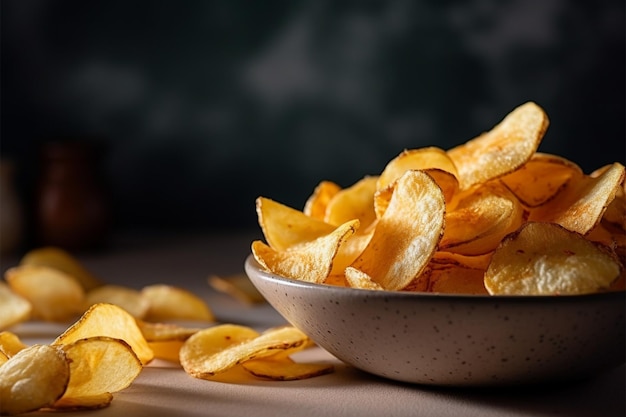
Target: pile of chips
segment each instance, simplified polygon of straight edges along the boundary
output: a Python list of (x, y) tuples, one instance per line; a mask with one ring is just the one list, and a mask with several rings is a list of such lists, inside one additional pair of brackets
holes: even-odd
[(264, 197), (259, 197), (256, 202), (258, 221), (265, 239), (252, 242), (253, 257), (267, 270), (281, 276), (314, 283), (378, 290), (497, 295), (567, 295), (624, 289), (624, 268), (626, 257), (626, 194), (624, 186), (624, 166), (616, 161), (586, 175), (576, 163), (560, 156), (537, 152), (548, 126), (547, 114), (536, 103), (528, 102), (516, 108), (492, 129), (465, 143), (448, 150), (433, 147), (405, 150), (387, 164), (379, 175), (368, 175), (345, 189), (328, 179), (319, 183), (300, 211)]

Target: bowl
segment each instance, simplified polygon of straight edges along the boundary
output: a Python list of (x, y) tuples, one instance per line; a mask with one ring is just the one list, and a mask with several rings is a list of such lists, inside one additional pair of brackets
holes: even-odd
[(625, 363), (626, 293), (617, 292), (570, 296), (505, 296), (461, 295), (357, 289), (305, 282), (279, 276), (264, 270), (251, 255), (245, 261), (245, 270), (251, 281), (272, 307), (290, 323), (304, 332), (318, 345), (345, 363), (366, 372), (397, 381), (440, 386), (482, 386), (544, 383), (589, 377)]

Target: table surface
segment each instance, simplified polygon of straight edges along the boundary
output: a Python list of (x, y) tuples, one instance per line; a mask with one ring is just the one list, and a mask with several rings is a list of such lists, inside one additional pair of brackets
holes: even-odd
[[(298, 381), (266, 381), (242, 374), (219, 380), (200, 380), (187, 375), (179, 365), (157, 360), (147, 366), (129, 388), (115, 394), (111, 406), (100, 410), (69, 412), (73, 416), (237, 416), (300, 416), (455, 416), (626, 416), (626, 369), (622, 366), (588, 380), (548, 386), (494, 388), (444, 388), (400, 383), (367, 374), (344, 364), (319, 347), (298, 353), (297, 360), (330, 362), (335, 365), (334, 373)], [(97, 253), (74, 254), (84, 265), (106, 282), (125, 285), (136, 288), (155, 283), (173, 284), (191, 290), (206, 300), (219, 322), (244, 324), (260, 330), (286, 322), (267, 304), (247, 305), (227, 295), (215, 291), (208, 285), (207, 278), (211, 275), (229, 275), (243, 272), (243, 261), (248, 254), (251, 241), (260, 236), (253, 234), (238, 233), (230, 235), (159, 236), (123, 237), (115, 240), (108, 249)], [(68, 325), (30, 322), (12, 328), (27, 344), (54, 340)], [(2, 256), (1, 271), (17, 263), (18, 257)], [(35, 412), (27, 415), (49, 417), (51, 413)]]

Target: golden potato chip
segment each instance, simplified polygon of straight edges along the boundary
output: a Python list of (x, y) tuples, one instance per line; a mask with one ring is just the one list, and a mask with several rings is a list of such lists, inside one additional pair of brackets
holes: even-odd
[(1, 365), (8, 361), (9, 358), (4, 352), (0, 351), (0, 365)]
[(142, 333), (134, 317), (120, 307), (112, 304), (100, 303), (92, 306), (73, 324), (63, 333), (54, 340), (52, 345), (57, 346), (68, 345), (80, 339), (95, 337), (108, 337), (125, 341), (133, 350), (144, 365), (151, 361), (154, 355)]
[(371, 224), (376, 218), (376, 214), (374, 210), (374, 195), (376, 191), (377, 177), (371, 176), (366, 176), (351, 186), (337, 192), (329, 201), (326, 210), (324, 221), (332, 225), (337, 226), (354, 219), (358, 219), (362, 228)]
[(472, 256), (473, 255), (464, 255), (451, 252), (437, 251), (431, 260), (431, 265), (439, 265), (444, 267), (454, 265), (472, 269), (479, 269), (485, 271), (490, 263), (493, 252), (489, 252), (484, 254)]
[(131, 347), (124, 340), (108, 337), (96, 336), (77, 340), (62, 347), (70, 363), (70, 376), (67, 388), (61, 399), (72, 399), (89, 398), (107, 393), (114, 393), (122, 390), (130, 385), (143, 369), (143, 365)]
[(307, 200), (303, 209), (304, 214), (319, 220), (324, 220), (326, 213), (326, 208), (330, 200), (335, 194), (341, 190), (341, 187), (337, 184), (331, 181), (322, 181), (316, 186), (312, 195)]
[(255, 259), (266, 269), (282, 276), (314, 283), (323, 283), (331, 273), (334, 259), (343, 243), (352, 236), (359, 225), (359, 221), (355, 219), (338, 227), (329, 234), (318, 238), (313, 241), (300, 244), (284, 251), (276, 251), (263, 242), (258, 240), (253, 242), (251, 248)]
[(534, 222), (548, 222), (557, 223), (569, 230), (585, 235), (600, 222), (607, 208), (621, 188), (625, 173), (624, 166), (619, 163), (615, 163), (597, 177), (584, 176), (568, 182), (562, 191), (554, 198), (548, 202), (530, 211), (528, 220)]
[(436, 250), (444, 228), (445, 201), (441, 189), (428, 174), (421, 171), (408, 171), (398, 179), (388, 207), (383, 216), (379, 220), (373, 235), (366, 248), (351, 266), (365, 273), (386, 290), (399, 290), (408, 285), (424, 268)]
[(218, 291), (229, 295), (245, 304), (255, 304), (265, 302), (265, 299), (252, 283), (245, 273), (241, 273), (228, 276), (211, 275), (208, 279), (209, 286)]
[[(270, 329), (257, 336), (253, 336), (253, 333), (244, 329), (224, 328), (210, 328), (196, 334), (188, 339), (181, 349), (180, 356), (181, 364), (187, 373), (197, 378), (205, 379), (227, 370), (248, 360), (269, 356), (279, 351), (309, 344), (310, 340), (306, 335), (296, 328), (291, 326)], [(230, 335), (234, 333), (238, 339), (234, 344), (229, 340), (225, 341), (224, 333)]]
[(528, 162), (515, 171), (508, 174), (500, 179), (515, 195), (525, 207), (536, 207), (552, 199), (566, 184), (572, 178), (580, 178), (583, 174), (582, 170), (578, 165), (567, 159), (557, 155), (542, 153), (535, 153)]
[(11, 332), (5, 331), (0, 333), (0, 352), (4, 353), (8, 358), (16, 355), (20, 351), (24, 349), (28, 346), (22, 342), (18, 335)]
[(63, 351), (56, 347), (45, 345), (34, 345), (22, 350), (0, 366), (0, 410), (3, 415), (13, 415), (37, 410), (43, 407), (50, 406), (63, 395), (68, 384), (70, 373), (69, 363)]
[(328, 283), (334, 279), (340, 282), (344, 279), (344, 270), (355, 261), (369, 243), (375, 231), (378, 221), (376, 220), (368, 226), (364, 228), (360, 227), (348, 238), (340, 246), (334, 259), (330, 275), (326, 279), (323, 283)]
[(31, 250), (24, 255), (20, 261), (20, 265), (30, 265), (45, 266), (59, 270), (75, 278), (81, 285), (85, 292), (102, 284), (100, 280), (83, 266), (77, 259), (65, 250), (58, 247), (49, 246)]
[(160, 322), (170, 320), (187, 320), (204, 321), (213, 322), (215, 318), (212, 311), (206, 302), (201, 298), (188, 290), (175, 286), (163, 284), (153, 284), (142, 288), (141, 295), (148, 301), (149, 307), (144, 317), (145, 321)]
[(447, 212), (445, 218), (445, 231), (439, 245), (440, 250), (468, 255), (480, 255), (492, 252), (504, 236), (516, 230), (523, 223), (525, 211), (515, 196), (504, 186), (498, 182), (490, 182), (459, 195), (459, 200), (454, 210)]
[(84, 397), (64, 397), (55, 402), (51, 408), (55, 411), (91, 410), (104, 408), (109, 406), (113, 399), (113, 394), (106, 392), (101, 394)]
[(256, 201), (256, 209), (259, 223), (266, 241), (269, 246), (276, 251), (283, 251), (297, 245), (307, 242), (313, 241), (321, 237), (332, 233), (336, 227), (318, 219), (308, 216), (302, 212), (267, 198), (259, 197)]
[(89, 290), (86, 294), (86, 308), (94, 304), (103, 303), (108, 303), (117, 305), (125, 310), (137, 318), (143, 318), (147, 312), (150, 306), (149, 301), (145, 299), (140, 291), (129, 287), (118, 285), (106, 284)]
[(459, 186), (457, 169), (454, 163), (446, 151), (436, 147), (425, 147), (423, 148), (405, 150), (387, 164), (377, 181), (377, 190), (381, 190), (390, 186), (408, 170), (421, 170), (425, 171), (432, 176), (435, 181), (443, 191), (446, 202), (449, 202), (458, 189)]
[(23, 265), (10, 268), (5, 273), (6, 280), (13, 291), (30, 302), (32, 309), (32, 316), (41, 320), (60, 322), (73, 319), (83, 312), (84, 300), (84, 290), (76, 280), (69, 275), (59, 270), (50, 267), (37, 265)]
[(556, 224), (528, 222), (518, 231), (506, 237), (496, 250), (484, 278), (486, 287), (490, 294), (523, 295), (556, 295), (583, 294), (607, 290), (620, 274), (620, 265), (612, 255), (576, 232), (572, 232)]
[(287, 358), (278, 360), (271, 357), (249, 360), (242, 363), (243, 368), (254, 376), (279, 381), (285, 381), (306, 379), (330, 373), (334, 371), (334, 365), (326, 363), (299, 363)]
[(192, 336), (185, 342), (180, 350), (180, 362), (184, 369), (188, 374), (198, 378), (205, 378), (214, 374), (211, 361), (214, 356), (232, 346), (237, 346), (254, 339), (260, 335), (256, 330), (245, 326), (230, 324), (222, 324), (202, 330)]
[(456, 166), (461, 189), (467, 189), (476, 184), (483, 183), (510, 173), (522, 166), (532, 157), (541, 142), (549, 123), (547, 116), (539, 106), (532, 102), (528, 102), (516, 108), (499, 123), (489, 131), (463, 144), (448, 150), (448, 154)]
[(32, 306), (29, 301), (15, 292), (4, 282), (0, 280), (0, 330), (5, 329), (29, 319), (32, 311)]

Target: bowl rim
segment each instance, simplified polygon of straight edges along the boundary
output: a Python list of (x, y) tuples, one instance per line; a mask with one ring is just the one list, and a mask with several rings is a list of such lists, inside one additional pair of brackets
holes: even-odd
[(256, 285), (250, 276), (252, 270), (264, 280), (273, 282), (282, 285), (304, 289), (314, 289), (318, 291), (332, 292), (337, 296), (337, 292), (349, 296), (366, 295), (371, 298), (386, 298), (390, 297), (408, 299), (438, 300), (447, 302), (464, 300), (474, 302), (499, 302), (534, 303), (548, 301), (552, 303), (557, 302), (585, 302), (602, 300), (606, 301), (619, 300), (626, 302), (626, 291), (611, 291), (581, 294), (545, 295), (491, 295), (469, 294), (438, 293), (414, 291), (386, 290), (351, 288), (328, 284), (319, 284), (281, 276), (267, 270), (255, 259), (253, 254), (249, 254), (244, 261), (244, 270), (256, 287)]

